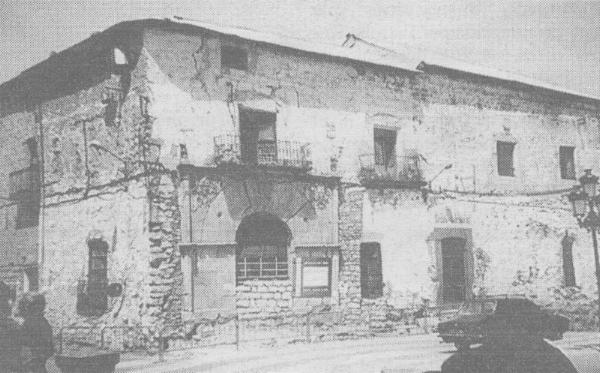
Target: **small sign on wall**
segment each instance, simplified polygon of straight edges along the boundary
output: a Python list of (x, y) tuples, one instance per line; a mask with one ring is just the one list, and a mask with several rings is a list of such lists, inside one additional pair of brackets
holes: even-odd
[(325, 297), (330, 296), (331, 292), (331, 275), (331, 262), (329, 258), (309, 259), (307, 258), (303, 260), (302, 269), (302, 297)]

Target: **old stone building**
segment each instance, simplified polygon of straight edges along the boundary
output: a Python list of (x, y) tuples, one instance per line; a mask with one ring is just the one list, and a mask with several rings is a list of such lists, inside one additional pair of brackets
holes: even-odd
[(408, 50), (396, 51), (349, 35), (343, 46), (316, 43), (175, 18), (167, 20), (143, 20), (120, 23), (36, 65), (0, 87), (2, 142), (0, 180), (7, 201), (3, 208), (1, 272), (20, 289), (38, 281), (48, 297), (48, 316), (54, 324), (93, 323), (157, 325), (202, 317), (236, 314), (244, 317), (301, 312), (318, 306), (341, 310), (349, 321), (381, 303), (404, 307), (429, 299), (433, 304), (456, 303), (485, 293), (523, 293), (551, 300), (554, 289), (576, 285), (588, 296), (596, 292), (591, 246), (585, 231), (580, 231), (563, 196), (584, 168), (598, 169), (600, 100), (539, 82)]

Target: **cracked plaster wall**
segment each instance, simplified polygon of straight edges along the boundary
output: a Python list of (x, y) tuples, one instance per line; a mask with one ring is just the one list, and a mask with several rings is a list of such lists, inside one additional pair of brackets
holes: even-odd
[[(543, 197), (518, 197), (520, 193), (543, 192), (569, 188), (574, 181), (559, 178), (558, 146), (574, 146), (577, 175), (590, 166), (596, 173), (599, 153), (597, 105), (521, 87), (458, 75), (425, 74), (415, 77), (354, 64), (316, 58), (302, 53), (200, 33), (178, 34), (160, 29), (146, 31), (146, 49), (150, 62), (150, 78), (154, 100), (153, 113), (157, 117), (154, 135), (166, 141), (162, 156), (174, 164), (180, 161), (176, 149), (180, 143), (188, 144), (189, 162), (199, 165), (212, 165), (213, 136), (237, 131), (237, 104), (278, 113), (277, 132), (285, 139), (312, 142), (313, 171), (318, 174), (332, 174), (329, 162), (332, 154), (340, 152), (337, 174), (346, 182), (357, 181), (359, 155), (373, 152), (373, 126), (398, 129), (397, 153), (414, 150), (423, 155), (424, 180), (429, 180), (450, 162), (453, 166), (433, 182), (433, 190), (467, 193), (464, 200), (471, 198), (476, 202), (461, 202), (453, 197), (439, 198), (449, 209), (461, 211), (467, 217), (473, 232), (473, 251), (480, 256), (475, 262), (474, 292), (533, 292), (542, 296), (548, 288), (561, 285), (560, 240), (566, 228), (577, 236), (574, 252), (578, 279), (585, 291), (592, 292), (594, 284), (587, 233), (578, 229), (560, 195), (554, 194)], [(397, 303), (419, 302), (421, 297), (433, 298), (437, 286), (431, 275), (433, 254), (427, 238), (437, 226), (435, 212), (422, 201), (420, 193), (385, 191), (394, 197), (364, 201), (365, 218), (361, 241), (379, 240), (382, 244), (384, 280)], [(235, 44), (249, 49), (249, 72), (221, 70), (219, 53), (220, 43)], [(496, 176), (496, 141), (515, 140), (515, 177)], [(543, 235), (531, 231), (541, 219), (551, 229)], [(517, 285), (531, 268), (536, 277)], [(478, 193), (498, 193), (498, 197), (481, 197)]]

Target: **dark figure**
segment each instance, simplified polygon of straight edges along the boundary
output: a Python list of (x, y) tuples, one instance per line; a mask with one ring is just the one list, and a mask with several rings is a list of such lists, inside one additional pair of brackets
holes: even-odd
[(539, 338), (524, 338), (501, 341), (489, 341), (476, 348), (455, 353), (443, 363), (441, 373), (577, 373), (576, 369), (568, 359), (556, 348)]
[(19, 306), (21, 315), (23, 316), (24, 320), (21, 330), (21, 336), (20, 341), (24, 351), (23, 358), (23, 365), (26, 372), (37, 373), (43, 373), (47, 372), (45, 367), (47, 359), (54, 354), (54, 350), (52, 336), (52, 330), (50, 325), (44, 316), (44, 311), (46, 303), (43, 295), (29, 293), (24, 296)]
[(19, 338), (19, 324), (11, 318), (11, 308), (9, 300), (10, 299), (11, 289), (5, 284), (0, 282), (0, 367), (2, 367), (2, 372), (20, 372), (20, 346), (18, 342)]

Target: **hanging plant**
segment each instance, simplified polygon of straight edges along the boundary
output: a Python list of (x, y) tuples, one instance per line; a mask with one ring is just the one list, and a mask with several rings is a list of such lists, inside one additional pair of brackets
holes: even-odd
[(221, 190), (221, 186), (219, 181), (211, 179), (205, 177), (200, 180), (196, 181), (193, 186), (191, 192), (193, 197), (195, 197), (198, 207), (202, 207), (207, 206), (214, 200)]
[(307, 198), (311, 201), (314, 208), (320, 210), (326, 209), (333, 195), (332, 190), (324, 185), (320, 184), (309, 184), (307, 190)]

